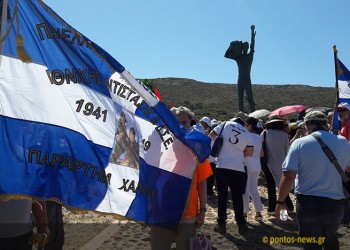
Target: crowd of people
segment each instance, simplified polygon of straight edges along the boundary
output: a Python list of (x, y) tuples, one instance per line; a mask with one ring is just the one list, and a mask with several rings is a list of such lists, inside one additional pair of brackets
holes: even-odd
[[(171, 249), (172, 242), (176, 242), (176, 249), (190, 249), (190, 239), (196, 235), (196, 231), (205, 221), (208, 200), (217, 195), (217, 224), (213, 230), (220, 234), (226, 234), (227, 212), (228, 201), (231, 197), (236, 225), (240, 234), (249, 233), (247, 218), (250, 207), (248, 203), (252, 202), (255, 212), (254, 220), (261, 221), (265, 215), (279, 217), (282, 209), (286, 209), (290, 213), (295, 213), (300, 236), (325, 237), (324, 244), (306, 244), (304, 249), (340, 249), (336, 233), (340, 223), (349, 226), (350, 218), (349, 194), (343, 189), (342, 179), (333, 163), (335, 158), (343, 172), (350, 171), (350, 104), (340, 103), (335, 111), (325, 113), (320, 111), (300, 112), (297, 118), (286, 121), (283, 117), (252, 117), (240, 111), (231, 120), (221, 121), (207, 117), (199, 119), (192, 111), (185, 107), (171, 108), (171, 111), (185, 132), (203, 133), (208, 136), (213, 144), (218, 137), (224, 138), (219, 153), (215, 157), (211, 155), (197, 167), (192, 182), (188, 204), (181, 223), (176, 232), (155, 227), (151, 227), (150, 240), (152, 249)], [(0, 241), (1, 249), (32, 249), (28, 245), (28, 239), (33, 236), (32, 215), (36, 218), (38, 232), (46, 235), (46, 249), (62, 249), (64, 241), (62, 206), (53, 202), (33, 202), (26, 200), (13, 200), (9, 202), (0, 202), (0, 223), (5, 224), (15, 221), (24, 226), (0, 231)], [(268, 192), (268, 206), (265, 214), (258, 188), (259, 178), (264, 178)], [(334, 131), (331, 126), (332, 116), (337, 113), (341, 126), (340, 131)], [(329, 159), (324, 150), (325, 146), (334, 154), (334, 159)], [(293, 202), (290, 196), (291, 191), (296, 195), (296, 202)]]
[[(281, 210), (285, 209), (290, 213), (295, 213), (300, 236), (311, 237), (324, 237), (324, 243), (305, 244), (304, 249), (339, 249), (339, 244), (336, 233), (340, 223), (349, 226), (350, 216), (348, 194), (343, 188), (341, 176), (333, 165), (333, 159), (329, 159), (323, 150), (316, 137), (324, 142), (333, 153), (340, 165), (343, 172), (350, 171), (350, 104), (340, 103), (336, 110), (324, 112), (315, 110), (308, 112), (304, 110), (294, 119), (286, 120), (282, 117), (251, 117), (243, 112), (239, 112), (229, 121), (220, 121), (207, 117), (197, 118), (195, 114), (185, 107), (173, 108), (172, 111), (176, 113), (181, 112), (191, 121), (188, 127), (206, 134), (212, 139), (212, 145), (219, 136), (223, 138), (222, 146), (219, 154), (215, 157), (209, 156), (208, 160), (212, 174), (205, 180), (194, 179), (193, 187), (206, 182), (207, 189), (198, 194), (200, 208), (197, 212), (197, 221), (203, 222), (206, 210), (203, 204), (203, 196), (205, 192), (209, 200), (216, 194), (217, 198), (217, 224), (213, 231), (225, 235), (226, 229), (228, 196), (231, 195), (235, 221), (240, 234), (250, 233), (247, 224), (247, 215), (249, 211), (249, 202), (252, 201), (255, 212), (254, 220), (261, 221), (265, 214), (279, 218)], [(267, 213), (263, 213), (263, 207), (258, 188), (258, 181), (260, 177), (265, 179), (268, 195)], [(191, 237), (195, 237), (195, 229), (181, 240), (183, 246), (177, 246), (177, 249), (189, 249)], [(337, 114), (342, 128), (338, 131), (332, 129), (333, 114)], [(161, 237), (152, 238), (152, 249), (156, 249), (156, 243)], [(177, 240), (178, 235), (182, 235), (181, 230), (177, 233), (173, 232), (172, 236)], [(293, 202), (290, 195), (293, 191), (297, 200)], [(168, 247), (161, 249), (170, 249), (171, 238), (168, 238)], [(208, 163), (206, 163), (206, 172), (208, 173)]]

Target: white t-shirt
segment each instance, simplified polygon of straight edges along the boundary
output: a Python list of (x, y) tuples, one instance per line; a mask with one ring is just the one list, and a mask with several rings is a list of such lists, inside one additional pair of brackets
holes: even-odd
[(223, 145), (219, 154), (217, 158), (217, 168), (222, 168), (245, 172), (244, 171), (244, 163), (243, 165), (244, 158), (244, 154), (243, 152), (246, 147), (253, 147), (252, 137), (250, 132), (241, 125), (235, 122), (228, 121), (219, 125), (214, 128), (214, 131), (218, 136), (223, 126), (225, 126), (222, 131), (222, 135), (224, 139), (223, 141)]
[(262, 142), (260, 136), (257, 134), (251, 133), (252, 140), (254, 148), (254, 151), (252, 156), (246, 156), (244, 159), (244, 165), (247, 166), (247, 172), (259, 172), (261, 171), (260, 154), (262, 146)]
[(0, 201), (0, 238), (8, 238), (20, 236), (29, 233), (33, 228), (33, 220), (31, 210), (32, 212), (32, 201), (23, 199), (25, 200), (20, 200)]

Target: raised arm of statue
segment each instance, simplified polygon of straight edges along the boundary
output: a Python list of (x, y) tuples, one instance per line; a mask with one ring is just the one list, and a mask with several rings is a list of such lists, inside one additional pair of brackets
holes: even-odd
[(250, 48), (250, 52), (254, 52), (255, 44), (255, 35), (256, 37), (255, 25), (251, 25), (251, 41)]

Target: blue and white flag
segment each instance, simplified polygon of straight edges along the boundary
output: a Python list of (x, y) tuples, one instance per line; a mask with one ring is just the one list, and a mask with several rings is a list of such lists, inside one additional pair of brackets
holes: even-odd
[(121, 215), (148, 225), (155, 225), (175, 230), (183, 215), (193, 175), (197, 165), (208, 157), (210, 149), (210, 138), (198, 132), (185, 133), (169, 110), (144, 86), (138, 81), (116, 60), (100, 47), (74, 29), (40, 0), (10, 0), (2, 13), (0, 68), (0, 193), (1, 197), (22, 196), (57, 200), (65, 205), (83, 210), (90, 210)]
[[(350, 73), (349, 71), (343, 63), (338, 59), (337, 60), (337, 70), (338, 92), (338, 100), (336, 105), (338, 106), (339, 103), (345, 102), (350, 104)], [(333, 128), (336, 129), (340, 130), (341, 126), (340, 122), (338, 118), (338, 114), (336, 110), (335, 111), (333, 121)]]

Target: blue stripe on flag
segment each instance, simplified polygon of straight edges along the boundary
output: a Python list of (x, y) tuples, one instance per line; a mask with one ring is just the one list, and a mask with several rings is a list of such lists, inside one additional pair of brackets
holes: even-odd
[[(106, 178), (104, 170), (111, 152), (111, 148), (107, 148), (90, 141), (78, 132), (58, 126), (0, 116), (1, 131), (0, 136), (1, 140), (0, 163), (0, 194), (25, 194), (45, 198), (56, 198), (60, 200), (66, 205), (82, 209), (94, 210), (105, 197), (107, 190)], [(100, 47), (76, 31), (41, 1), (33, 0), (20, 0), (19, 3), (18, 16), (20, 31), (24, 41), (23, 46), (34, 63), (48, 68), (47, 75), (51, 83), (58, 86), (62, 84), (79, 84), (86, 89), (87, 100), (93, 90), (112, 99), (106, 82), (116, 71), (122, 74), (128, 82), (133, 81), (133, 77), (126, 78), (126, 71), (123, 66)], [(137, 193), (137, 197), (130, 208), (128, 216), (133, 219), (141, 221), (147, 224), (163, 226), (169, 228), (176, 227), (181, 218), (186, 202), (191, 180), (163, 170), (149, 166), (141, 162), (141, 181), (160, 192), (157, 200), (147, 198)], [(160, 126), (166, 125), (167, 129), (192, 150), (198, 156), (200, 163), (208, 157), (210, 150), (210, 138), (196, 130), (185, 134), (175, 119), (165, 105), (146, 95), (145, 101), (152, 105), (156, 113), (151, 119), (158, 115), (162, 120), (154, 123)], [(17, 58), (15, 36), (19, 35), (15, 24), (10, 30), (10, 20), (14, 13), (15, 0), (9, 0), (9, 17), (7, 21), (7, 28), (10, 32), (4, 43), (3, 55)], [(6, 77), (24, 77), (20, 74), (13, 75), (11, 70), (1, 78), (4, 84), (8, 84)], [(40, 115), (47, 116), (56, 116), (48, 107), (40, 111)], [(77, 117), (82, 129), (90, 130), (88, 125)], [(130, 84), (134, 88), (141, 88), (135, 81)], [(101, 126), (101, 133), (106, 134), (105, 127)], [(1, 104), (2, 110), (6, 110), (8, 106)], [(9, 103), (15, 103), (16, 99), (10, 99)], [(155, 157), (163, 157), (161, 152)], [(135, 115), (140, 115), (138, 109)], [(40, 156), (37, 161), (37, 157), (40, 151)], [(29, 101), (33, 96), (28, 96)], [(84, 107), (89, 110), (89, 105)], [(27, 117), (24, 112), (22, 117)], [(163, 225), (166, 220), (168, 225)]]
[[(71, 130), (56, 126), (34, 122), (32, 122), (0, 116), (0, 139), (0, 149), (0, 171), (1, 175), (0, 190), (0, 194), (22, 194), (33, 195), (45, 198), (56, 197), (65, 204), (74, 207), (90, 210), (96, 208), (104, 197), (107, 191), (107, 187), (104, 168), (107, 164), (111, 149), (96, 145), (87, 140), (83, 135)], [(98, 154), (102, 158), (95, 158)], [(56, 162), (53, 166), (54, 158)], [(75, 144), (80, 147), (72, 146)]]
[(198, 156), (199, 161), (202, 162), (207, 159), (210, 153), (211, 146), (211, 139), (206, 135), (196, 130), (189, 132), (185, 133), (181, 128), (178, 122), (163, 102), (158, 102), (153, 108), (156, 111), (146, 116), (144, 110), (148, 110), (152, 109), (147, 103), (143, 103), (136, 111), (135, 114), (149, 121), (158, 126), (162, 126), (165, 125), (169, 128), (171, 128), (173, 134), (186, 145), (192, 149), (194, 153)]
[(340, 68), (340, 71), (338, 73), (338, 80), (349, 81), (350, 81), (350, 73), (349, 71), (343, 63), (338, 59), (338, 63)]
[[(340, 88), (340, 86), (337, 87), (339, 87), (339, 91), (342, 91), (342, 94), (343, 93), (349, 93), (348, 90), (347, 88), (350, 88), (350, 84), (349, 86), (350, 80), (350, 73), (346, 66), (338, 59), (338, 64), (339, 68), (337, 70), (338, 80), (339, 81), (343, 81), (348, 82), (345, 87), (347, 90), (348, 91), (343, 91)], [(333, 120), (333, 129), (341, 130), (341, 123), (338, 118), (338, 114), (337, 110), (335, 110)], [(336, 106), (338, 106), (341, 102), (345, 102), (350, 104), (350, 96), (345, 96), (348, 98), (339, 98), (338, 103), (337, 101)], [(339, 82), (338, 82), (338, 86), (339, 85)]]
[[(141, 158), (139, 183), (141, 183), (140, 190), (136, 192), (136, 196), (126, 216), (139, 221), (143, 221), (147, 224), (164, 227), (175, 231), (181, 219), (185, 206), (191, 184), (191, 179), (148, 165), (142, 158)], [(145, 192), (152, 190), (158, 193), (152, 197), (152, 195), (147, 195), (142, 193), (142, 188), (144, 188)]]
[[(82, 83), (87, 87), (91, 88), (107, 96), (111, 96), (105, 84), (115, 70), (122, 72), (126, 69), (105, 51), (89, 39), (78, 32), (58, 16), (55, 12), (40, 1), (29, 1), (19, 1), (19, 15), (24, 17), (19, 19), (20, 32), (24, 39), (24, 46), (34, 63), (46, 65), (51, 76), (51, 81), (55, 84), (60, 84), (62, 77), (70, 76), (71, 82), (78, 82)], [(17, 30), (12, 28), (6, 41), (4, 47), (4, 54), (17, 58), (15, 37)], [(15, 1), (9, 1), (9, 18), (13, 15), (15, 6)], [(59, 54), (54, 52), (59, 50)], [(44, 53), (48, 51), (53, 53)]]

